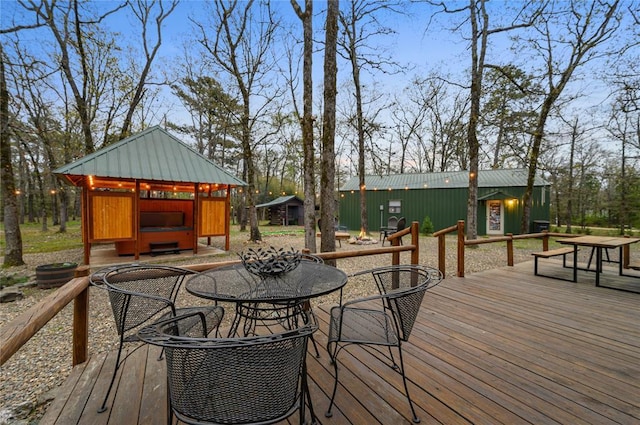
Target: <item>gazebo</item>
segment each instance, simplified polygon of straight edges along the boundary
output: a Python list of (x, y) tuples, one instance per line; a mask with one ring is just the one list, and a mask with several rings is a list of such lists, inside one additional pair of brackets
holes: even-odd
[(225, 250), (229, 251), (230, 215), (230, 199), (231, 189), (246, 184), (188, 146), (162, 128), (155, 126), (84, 157), (72, 163), (54, 170), (54, 174), (64, 178), (71, 184), (82, 188), (82, 234), (84, 249), (84, 263), (89, 265), (91, 245), (95, 243), (114, 242), (118, 255), (134, 255), (137, 260), (142, 253), (156, 253), (191, 249), (197, 255), (198, 237), (225, 236)]

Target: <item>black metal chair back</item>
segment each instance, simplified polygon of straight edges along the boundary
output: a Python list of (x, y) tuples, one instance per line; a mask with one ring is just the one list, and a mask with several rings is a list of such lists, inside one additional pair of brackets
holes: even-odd
[(150, 265), (132, 265), (114, 269), (104, 276), (104, 283), (109, 292), (110, 301), (119, 334), (124, 334), (146, 322), (162, 310), (172, 309), (175, 315), (175, 301), (179, 289), (186, 276), (195, 272), (189, 270), (175, 267)]
[(395, 216), (392, 216), (388, 218), (387, 227), (387, 229), (393, 229), (397, 228), (398, 220), (399, 219)]
[(99, 412), (104, 412), (107, 408), (107, 401), (114, 383), (118, 369), (124, 360), (121, 360), (124, 343), (138, 341), (137, 332), (142, 325), (148, 324), (162, 317), (174, 317), (179, 312), (185, 313), (197, 311), (202, 313), (206, 319), (206, 327), (210, 331), (218, 328), (224, 314), (223, 308), (219, 306), (207, 307), (193, 307), (177, 309), (175, 303), (178, 292), (186, 276), (196, 273), (183, 268), (159, 265), (137, 264), (130, 264), (118, 266), (112, 266), (98, 271), (90, 276), (90, 281), (94, 286), (107, 289), (117, 332), (120, 337), (118, 352), (116, 361), (110, 384)]
[(404, 341), (408, 340), (416, 320), (426, 290), (438, 284), (441, 280), (440, 272), (434, 269), (406, 265), (386, 267), (371, 270), (364, 273), (371, 273), (378, 287), (379, 293), (388, 296), (382, 298), (385, 308), (391, 311), (396, 322), (399, 332), (398, 336)]
[[(317, 327), (307, 326), (289, 331), (269, 335), (238, 338), (199, 338), (181, 335), (177, 323), (183, 320), (193, 320), (194, 314), (165, 320), (142, 329), (138, 334), (143, 341), (162, 347), (165, 351), (170, 411), (181, 421), (190, 424), (269, 424), (281, 421), (300, 410), (300, 423), (304, 423), (307, 385), (305, 361), (308, 338)], [(169, 424), (173, 420), (169, 414)]]
[[(408, 390), (402, 353), (402, 342), (408, 341), (415, 323), (426, 291), (439, 283), (442, 279), (442, 274), (436, 269), (415, 265), (399, 265), (378, 268), (357, 273), (350, 277), (355, 278), (369, 277), (376, 283), (379, 293), (376, 295), (354, 299), (332, 308), (330, 314), (329, 332), (327, 348), (333, 364), (335, 377), (333, 392), (326, 416), (332, 416), (331, 411), (337, 390), (338, 378), (337, 358), (340, 351), (348, 345), (360, 345), (373, 348), (373, 354), (385, 355), (376, 346), (389, 346), (388, 358), (394, 367), (402, 376), (405, 391), (413, 416), (414, 422), (419, 422)], [(391, 347), (397, 347), (399, 356), (399, 365), (395, 361)]]

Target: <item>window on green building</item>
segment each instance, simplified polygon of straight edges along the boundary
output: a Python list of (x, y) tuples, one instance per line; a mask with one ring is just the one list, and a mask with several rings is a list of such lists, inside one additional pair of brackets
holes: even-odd
[(401, 212), (401, 200), (389, 200), (389, 213), (394, 214), (400, 214)]

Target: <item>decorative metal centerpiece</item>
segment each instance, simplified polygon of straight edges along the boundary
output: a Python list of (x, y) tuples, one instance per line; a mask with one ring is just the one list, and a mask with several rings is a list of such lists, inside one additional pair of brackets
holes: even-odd
[(291, 251), (286, 251), (282, 248), (278, 249), (273, 247), (255, 249), (251, 248), (240, 254), (238, 254), (245, 268), (252, 274), (263, 276), (277, 276), (294, 270), (299, 264), (301, 260), (301, 253), (292, 249), (291, 247)]

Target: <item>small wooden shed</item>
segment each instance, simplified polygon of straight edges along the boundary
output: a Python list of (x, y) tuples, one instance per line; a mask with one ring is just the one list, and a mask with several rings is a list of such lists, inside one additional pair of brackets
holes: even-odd
[(304, 201), (293, 195), (291, 196), (281, 196), (267, 203), (256, 205), (256, 208), (264, 208), (268, 209), (268, 214), (270, 225), (300, 225), (304, 223)]
[(229, 250), (230, 218), (230, 197), (232, 189), (246, 184), (185, 144), (164, 129), (155, 126), (79, 159), (72, 163), (56, 169), (54, 173), (74, 185), (82, 188), (82, 231), (85, 264), (89, 264), (91, 244), (101, 242), (114, 242), (118, 255), (134, 255), (137, 260), (140, 254), (191, 249), (197, 254), (198, 237), (225, 236), (225, 250)]
[[(458, 220), (466, 220), (467, 211), (469, 176), (469, 171), (383, 175), (370, 175), (365, 177), (367, 211), (370, 231), (385, 226), (389, 217), (394, 216), (398, 218), (405, 217), (408, 223), (415, 221), (421, 222), (428, 216), (436, 230), (455, 225)], [(526, 190), (528, 170), (522, 169), (498, 169), (478, 171), (478, 235), (502, 235), (508, 233), (519, 234), (523, 208), (523, 196)], [(339, 190), (340, 214), (340, 222), (352, 228), (360, 228), (360, 198), (358, 177), (353, 177)], [(530, 217), (530, 231), (542, 230), (549, 226), (550, 208), (550, 196), (548, 183), (537, 175), (534, 182), (532, 207)]]

